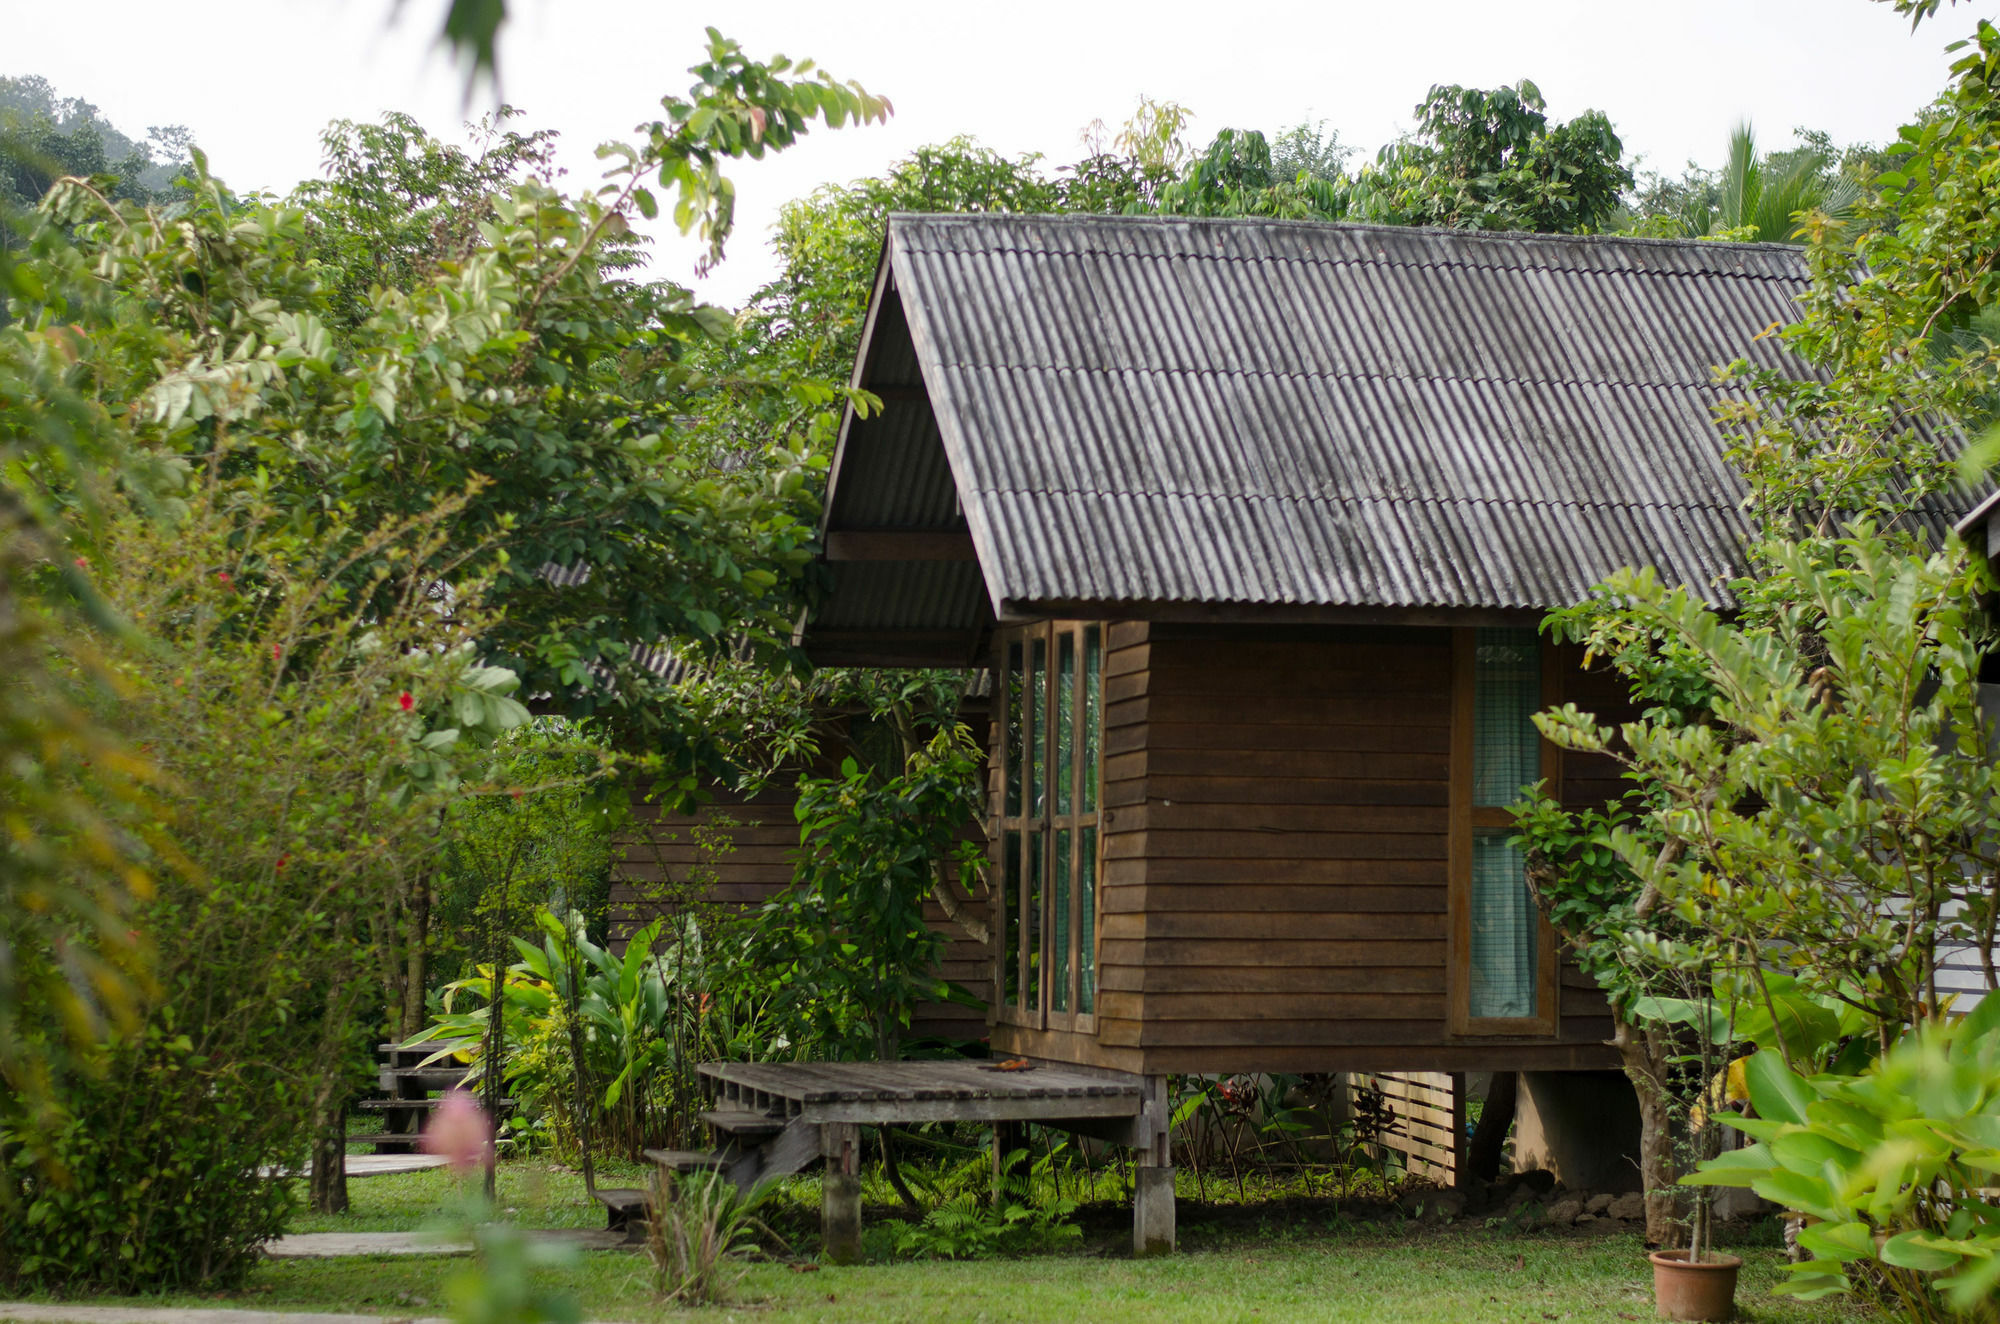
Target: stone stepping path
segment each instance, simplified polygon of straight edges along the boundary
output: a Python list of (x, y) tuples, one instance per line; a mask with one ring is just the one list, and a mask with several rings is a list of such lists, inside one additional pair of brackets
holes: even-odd
[[(345, 1174), (349, 1179), (421, 1171), (447, 1166), (449, 1161), (445, 1156), (417, 1153), (391, 1153), (359, 1154), (349, 1153), (344, 1158)], [(293, 1175), (274, 1168), (265, 1168), (259, 1170), (262, 1176)], [(302, 1177), (310, 1174), (311, 1166), (308, 1162), (298, 1175)]]
[[(264, 1244), (264, 1252), (275, 1259), (312, 1259), (369, 1256), (468, 1255), (473, 1248), (465, 1242), (440, 1242), (431, 1234), (419, 1231), (393, 1232), (336, 1232), (293, 1234)], [(536, 1241), (567, 1243), (584, 1250), (630, 1249), (622, 1233), (603, 1229), (552, 1229), (531, 1231), (528, 1235)]]
[(442, 1317), (419, 1317), (200, 1308), (188, 1309), (79, 1306), (0, 1302), (0, 1322), (26, 1324), (382, 1324), (391, 1319), (397, 1324), (452, 1324)]

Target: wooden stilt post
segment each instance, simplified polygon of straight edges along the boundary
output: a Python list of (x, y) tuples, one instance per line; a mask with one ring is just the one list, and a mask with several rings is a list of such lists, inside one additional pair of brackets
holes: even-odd
[(1140, 1257), (1170, 1254), (1175, 1248), (1175, 1188), (1170, 1146), (1170, 1106), (1165, 1075), (1144, 1077), (1144, 1106), (1140, 1118), (1140, 1135), (1143, 1141), (1135, 1154), (1134, 1255)]
[(839, 1264), (854, 1263), (861, 1259), (861, 1219), (858, 1127), (851, 1123), (821, 1123), (820, 1128), (820, 1147), (824, 1162), (822, 1213), (823, 1252), (829, 1261)]
[(1026, 1141), (1026, 1126), (1019, 1122), (996, 1122), (993, 1126), (993, 1140), (991, 1194), (991, 1204), (996, 1209), (1005, 1209), (1007, 1198), (1006, 1184), (1009, 1178), (1022, 1173), (1026, 1166), (1025, 1161), (1017, 1163), (1010, 1168), (1008, 1164), (1008, 1155), (1023, 1148)]

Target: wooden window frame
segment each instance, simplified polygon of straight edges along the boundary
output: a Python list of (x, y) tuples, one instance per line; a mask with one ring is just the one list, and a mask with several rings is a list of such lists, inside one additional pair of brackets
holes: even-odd
[[(1101, 969), (1104, 788), (1103, 701), (1101, 695), (1095, 773), (1097, 790), (1096, 809), (1083, 812), (1087, 702), (1085, 628), (1097, 628), (1100, 668), (1109, 653), (1109, 623), (1083, 620), (1054, 620), (996, 631), (994, 719), (999, 736), (998, 775), (993, 784), (989, 864), (995, 882), (989, 889), (994, 937), (992, 1023), (1094, 1035), (1096, 1015), (1080, 1011), (1081, 971), (1082, 868), (1091, 870), (1091, 970)], [(1072, 635), (1076, 668), (1069, 714), (1072, 800), (1070, 814), (1057, 813), (1053, 781), (1044, 798), (1044, 810), (1036, 814), (1025, 778), (1019, 814), (1007, 814), (1007, 794), (1014, 752), (1009, 734), (1013, 696), (1008, 667), (1009, 648), (1021, 647), (1025, 669), (1036, 642), (1042, 642), (1044, 664), (1027, 696), (1024, 741), (1033, 735), (1033, 713), (1053, 707), (1058, 685), (1059, 638)], [(1066, 1011), (1053, 1010), (1054, 977), (1050, 962), (1041, 962), (1036, 1010), (1030, 1011), (1007, 1002), (1007, 918), (1002, 909), (1007, 877), (1004, 855), (1010, 831), (1019, 833), (1023, 847), (1018, 894), (1011, 898), (1021, 939), (1016, 966), (1017, 989), (1028, 986), (1028, 843), (1037, 842), (1042, 855), (1040, 937), (1045, 946), (1053, 931), (1054, 849), (1059, 832), (1068, 830), (1072, 861), (1069, 897)], [(1044, 766), (1052, 780), (1057, 744), (1052, 724), (1044, 727)], [(1082, 860), (1082, 829), (1097, 828), (1095, 859)]]
[[(1450, 827), (1448, 852), (1449, 890), (1448, 1030), (1456, 1037), (1554, 1038), (1560, 1031), (1560, 953), (1555, 931), (1545, 916), (1538, 915), (1537, 1015), (1530, 1017), (1476, 1017), (1470, 1016), (1472, 863), (1475, 830), (1513, 827), (1513, 816), (1503, 807), (1474, 805), (1474, 759), (1477, 629), (1460, 627), (1453, 630), (1453, 669), (1449, 799)], [(1561, 675), (1555, 649), (1537, 636), (1542, 708), (1561, 703)], [(1562, 774), (1561, 750), (1546, 738), (1539, 741), (1539, 772), (1549, 787), (1560, 789)]]

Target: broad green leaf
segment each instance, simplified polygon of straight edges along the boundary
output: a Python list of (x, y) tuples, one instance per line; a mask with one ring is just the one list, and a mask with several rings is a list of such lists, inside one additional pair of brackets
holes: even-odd
[(1796, 1123), (1805, 1123), (1807, 1105), (1817, 1097), (1811, 1086), (1787, 1066), (1779, 1053), (1762, 1049), (1748, 1060), (1744, 1069), (1752, 1101), (1761, 1117)]
[(1889, 1238), (1880, 1249), (1879, 1256), (1884, 1262), (1897, 1267), (1938, 1273), (1956, 1267), (1965, 1256), (1950, 1243), (1927, 1233), (1909, 1230)]

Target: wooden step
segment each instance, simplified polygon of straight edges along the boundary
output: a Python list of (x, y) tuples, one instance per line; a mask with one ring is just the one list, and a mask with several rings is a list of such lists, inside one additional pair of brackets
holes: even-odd
[[(354, 1105), (361, 1110), (371, 1112), (398, 1113), (409, 1112), (426, 1113), (439, 1107), (443, 1101), (440, 1097), (395, 1099), (364, 1099)], [(517, 1105), (511, 1098), (503, 1098), (496, 1106), (497, 1112), (510, 1113)]]
[(710, 1110), (699, 1113), (700, 1120), (716, 1130), (741, 1139), (753, 1141), (782, 1133), (788, 1124), (787, 1118), (764, 1113), (736, 1110)]
[(711, 1152), (659, 1149), (648, 1149), (643, 1152), (645, 1158), (659, 1166), (674, 1172), (718, 1171), (727, 1166), (728, 1161), (722, 1154)]
[(607, 1212), (607, 1230), (625, 1232), (627, 1242), (643, 1242), (650, 1211), (650, 1194), (640, 1188), (597, 1188), (594, 1193), (595, 1200), (605, 1205)]
[(445, 1090), (462, 1087), (471, 1071), (466, 1067), (449, 1067), (440, 1065), (426, 1068), (410, 1067), (386, 1067), (378, 1069), (378, 1087), (386, 1091), (393, 1091), (401, 1087), (413, 1087), (431, 1090)]

